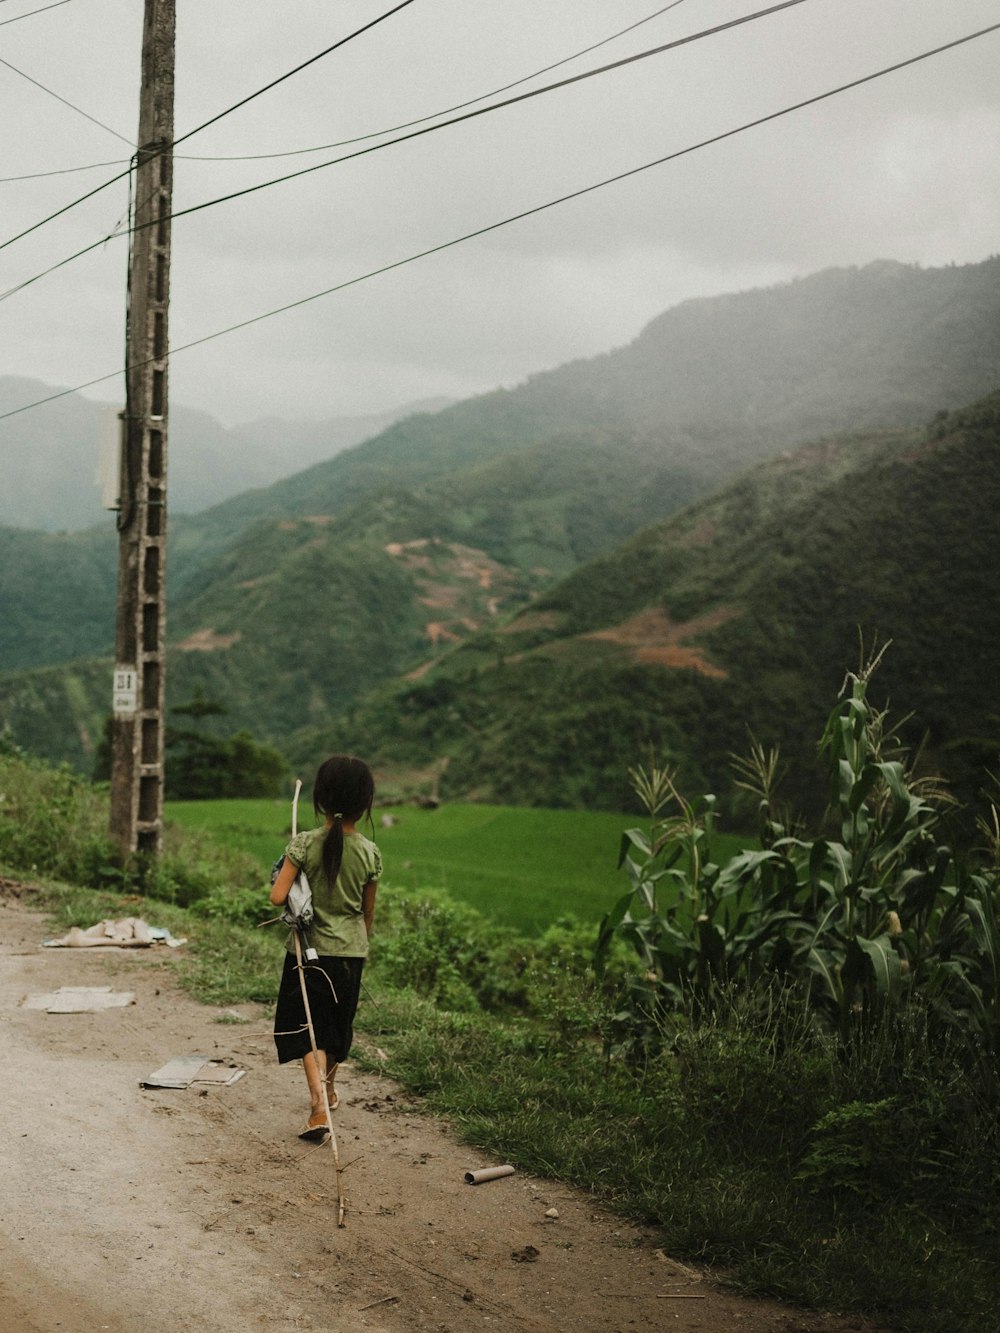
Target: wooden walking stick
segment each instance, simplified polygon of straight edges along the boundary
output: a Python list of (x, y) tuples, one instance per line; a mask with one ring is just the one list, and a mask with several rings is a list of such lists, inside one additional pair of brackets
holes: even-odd
[[(293, 931), (297, 967), (309, 1038), (317, 1074), (320, 1070), (315, 1032), (308, 995), (303, 959), (304, 929), (298, 924), (294, 924)], [(345, 1200), (341, 1165), (336, 1137), (333, 1127), (326, 1080), (324, 1075), (320, 1080), (323, 1104), (334, 1162), (338, 1197), (338, 1227), (345, 1226)], [(292, 837), (297, 833), (297, 805), (302, 782), (296, 779), (292, 816)]]

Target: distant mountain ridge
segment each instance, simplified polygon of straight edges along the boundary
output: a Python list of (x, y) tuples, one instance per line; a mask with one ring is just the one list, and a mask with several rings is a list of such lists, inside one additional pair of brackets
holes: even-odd
[[(256, 487), (263, 487), (384, 431), (391, 423), (414, 411), (439, 411), (449, 400), (437, 398), (370, 415), (336, 417), (323, 421), (266, 419), (228, 428), (209, 414), (180, 404), (172, 406), (170, 424), (170, 502), (173, 513), (197, 513), (231, 496)], [(103, 417), (115, 409), (72, 393), (0, 423), (0, 455), (3, 461), (4, 486), (0, 492), (0, 524), (46, 531), (76, 531), (110, 518), (102, 508), (96, 477)], [(0, 376), (0, 413), (60, 391), (33, 380)]]
[(311, 500), (344, 508), (370, 485), (373, 471), (392, 464), (397, 483), (420, 484), (453, 469), (581, 430), (655, 438), (663, 455), (713, 474), (737, 455), (742, 462), (825, 433), (922, 423), (936, 411), (957, 408), (991, 391), (1000, 379), (1000, 256), (972, 265), (933, 269), (882, 261), (855, 269), (832, 269), (780, 286), (685, 302), (659, 315), (627, 346), (534, 375), (513, 389), (502, 389), (397, 423), (347, 456), (288, 478), (263, 497), (240, 496), (220, 507), (214, 519), (228, 524), (230, 514), (257, 518), (270, 505), (289, 515)]
[(415, 414), (336, 458), (297, 473), (265, 490), (242, 494), (174, 527), (176, 577), (201, 579), (203, 566), (252, 521), (340, 513), (384, 487), (418, 489), (521, 451), (602, 438), (619, 456), (610, 466), (653, 468), (676, 475), (678, 491), (664, 495), (663, 516), (758, 458), (823, 434), (919, 423), (990, 393), (1000, 381), (1000, 256), (976, 264), (933, 269), (884, 261), (853, 269), (833, 269), (775, 287), (685, 302), (657, 317), (626, 347), (537, 374), (515, 388), (495, 390), (434, 413)]
[[(500, 632), (507, 615), (532, 601), (543, 615), (549, 586), (596, 588), (606, 569), (615, 569), (617, 603), (633, 604), (654, 564), (614, 564), (613, 552), (636, 533), (710, 494), (757, 460), (811, 440), (820, 457), (842, 458), (843, 443), (830, 442), (863, 418), (869, 450), (890, 449), (897, 434), (1000, 385), (1000, 258), (962, 268), (926, 270), (890, 263), (828, 272), (781, 287), (683, 304), (652, 322), (628, 347), (432, 413), (415, 414), (361, 444), (272, 485), (238, 495), (198, 515), (171, 515), (168, 700), (178, 702), (198, 686), (228, 704), (231, 722), (300, 755), (373, 691), (415, 671), (436, 691), (454, 688), (438, 656), (476, 671), (533, 649)], [(104, 528), (64, 537), (5, 531), (0, 606), (6, 633), (0, 654), (0, 720), (29, 748), (85, 766), (106, 710), (106, 665), (58, 664), (77, 654), (101, 652), (92, 628), (99, 614), (85, 585), (41, 576), (61, 558), (85, 570), (106, 560), (104, 621), (110, 648), (114, 532)], [(668, 623), (596, 622), (579, 628), (591, 656), (618, 652), (608, 630), (678, 657), (702, 651), (700, 636), (738, 633), (744, 619), (691, 624), (719, 607), (686, 608), (683, 599), (667, 606)], [(746, 483), (730, 520), (752, 554), (754, 529), (780, 502), (761, 485)], [(533, 697), (538, 734), (566, 723), (545, 690)], [(821, 473), (800, 463), (773, 474), (785, 488)], [(783, 698), (801, 668), (775, 669), (768, 686)], [(434, 713), (429, 707), (422, 735), (434, 755)], [(427, 699), (418, 689), (408, 719), (419, 720)], [(583, 564), (588, 570), (578, 586), (572, 571)], [(390, 689), (386, 728), (394, 728)], [(456, 647), (471, 635), (476, 649)]]

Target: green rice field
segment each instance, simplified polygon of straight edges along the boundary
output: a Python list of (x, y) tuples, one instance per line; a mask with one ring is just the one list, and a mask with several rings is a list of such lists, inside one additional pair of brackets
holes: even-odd
[[(384, 863), (383, 892), (440, 888), (497, 922), (528, 932), (541, 930), (563, 915), (596, 922), (628, 887), (627, 875), (616, 868), (621, 832), (642, 822), (638, 816), (595, 812), (458, 804), (427, 810), (406, 806), (374, 811), (374, 831), (365, 829), (379, 845)], [(202, 831), (260, 859), (262, 883), (266, 882), (271, 864), (282, 852), (292, 829), (290, 804), (269, 799), (167, 803), (165, 818), (187, 828)], [(313, 827), (311, 806), (300, 800), (299, 827)], [(718, 839), (717, 855), (738, 850), (739, 839)], [(383, 828), (382, 821), (387, 815), (398, 822)]]

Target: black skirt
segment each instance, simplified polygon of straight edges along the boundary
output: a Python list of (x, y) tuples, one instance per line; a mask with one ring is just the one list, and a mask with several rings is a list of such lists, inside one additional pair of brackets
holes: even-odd
[[(348, 1057), (353, 1038), (353, 1023), (359, 999), (364, 957), (321, 956), (315, 961), (303, 960), (306, 987), (317, 1047), (327, 1053), (328, 1062), (340, 1063)], [(274, 1037), (279, 1063), (283, 1064), (304, 1057), (311, 1049), (295, 954), (286, 953), (277, 1002), (274, 1027)]]

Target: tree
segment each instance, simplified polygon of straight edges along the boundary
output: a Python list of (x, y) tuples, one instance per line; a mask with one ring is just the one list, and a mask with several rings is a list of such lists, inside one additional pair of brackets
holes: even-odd
[[(168, 800), (188, 800), (278, 796), (288, 769), (287, 760), (274, 748), (256, 741), (249, 731), (243, 730), (224, 738), (215, 737), (193, 728), (168, 727), (165, 734), (165, 794)], [(172, 713), (198, 720), (225, 715), (227, 710), (220, 702), (206, 696), (198, 685), (190, 700), (171, 709)]]

